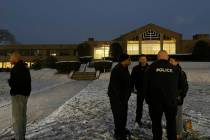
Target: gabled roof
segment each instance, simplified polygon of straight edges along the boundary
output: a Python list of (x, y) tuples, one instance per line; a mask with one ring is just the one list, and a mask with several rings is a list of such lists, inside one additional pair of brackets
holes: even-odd
[(160, 26), (152, 23), (148, 24), (142, 27), (136, 29), (120, 36), (120, 37), (113, 39), (117, 41), (118, 40), (122, 40), (127, 37), (131, 34), (133, 33), (137, 33), (144, 32), (150, 29), (154, 29), (152, 30), (162, 33), (169, 34), (175, 36), (180, 36), (181, 38), (182, 34), (179, 33), (166, 28)]

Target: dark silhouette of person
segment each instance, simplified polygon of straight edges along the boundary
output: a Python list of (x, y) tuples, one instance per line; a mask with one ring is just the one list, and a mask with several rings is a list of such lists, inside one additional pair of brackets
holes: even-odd
[(10, 61), (12, 65), (14, 65), (10, 73), (10, 78), (8, 81), (11, 88), (10, 92), (12, 101), (12, 111), (13, 127), (15, 134), (15, 139), (18, 140), (24, 140), (26, 131), (27, 117), (26, 112), (27, 114), (27, 105), (28, 97), (30, 96), (31, 88), (31, 78), (29, 70), (27, 67), (27, 64), (22, 61), (21, 59), (21, 55), (17, 52), (13, 52), (10, 57)]
[(133, 86), (137, 91), (137, 98), (136, 115), (136, 122), (140, 127), (142, 123), (141, 122), (143, 109), (143, 105), (145, 97), (145, 95), (143, 93), (143, 88), (144, 78), (145, 72), (149, 65), (147, 62), (147, 58), (146, 55), (140, 55), (139, 60), (139, 64), (133, 68), (131, 75), (132, 82)]
[(113, 115), (115, 127), (114, 133), (116, 133), (114, 135), (117, 140), (126, 140), (130, 135), (130, 133), (128, 129), (126, 129), (127, 118), (128, 104), (129, 99), (131, 94), (131, 79), (130, 74), (128, 70), (128, 67), (131, 63), (128, 55), (127, 54), (123, 54), (119, 56), (119, 62), (113, 69), (111, 73), (109, 86), (108, 89), (108, 94), (110, 101), (111, 108)]
[(183, 130), (183, 116), (182, 118), (183, 106), (184, 98), (186, 97), (188, 89), (189, 89), (188, 81), (187, 80), (187, 76), (185, 72), (184, 72), (179, 64), (179, 60), (178, 59), (174, 57), (170, 57), (169, 62), (173, 65), (177, 67), (180, 71), (182, 79), (184, 80), (185, 85), (181, 88), (179, 88), (177, 95), (177, 109), (176, 124), (177, 136), (177, 140), (180, 140), (184, 137), (182, 136)]

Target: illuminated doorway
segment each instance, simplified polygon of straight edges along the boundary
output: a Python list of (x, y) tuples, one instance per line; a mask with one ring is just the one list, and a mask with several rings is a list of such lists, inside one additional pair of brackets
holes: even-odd
[(127, 51), (128, 55), (138, 55), (139, 53), (139, 41), (128, 41), (127, 44)]
[(150, 40), (152, 41), (142, 41), (142, 54), (156, 54), (161, 50), (160, 41), (156, 41)]

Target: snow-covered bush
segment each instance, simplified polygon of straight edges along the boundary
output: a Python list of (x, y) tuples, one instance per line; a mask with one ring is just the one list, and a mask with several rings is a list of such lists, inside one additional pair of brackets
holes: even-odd
[(35, 70), (40, 70), (42, 67), (42, 61), (40, 59), (36, 59), (34, 62), (34, 63), (31, 68)]
[(103, 61), (98, 61), (94, 62), (94, 66), (96, 71), (104, 72), (108, 72), (111, 71), (113, 61), (112, 63), (112, 61), (102, 60)]
[(51, 56), (47, 57), (46, 59), (44, 59), (43, 63), (43, 67), (46, 68), (55, 68), (56, 66), (57, 58), (53, 56)]
[(81, 63), (84, 64), (86, 64), (92, 61), (93, 57), (91, 56), (84, 56), (79, 58)]
[(72, 71), (78, 71), (81, 65), (81, 62), (77, 61), (61, 61), (56, 63), (56, 68), (59, 74), (60, 73), (70, 73)]

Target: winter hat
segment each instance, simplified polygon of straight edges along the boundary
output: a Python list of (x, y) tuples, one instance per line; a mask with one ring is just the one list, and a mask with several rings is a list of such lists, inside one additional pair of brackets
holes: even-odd
[(118, 59), (119, 62), (122, 62), (128, 59), (129, 59), (129, 55), (124, 53), (120, 55)]

